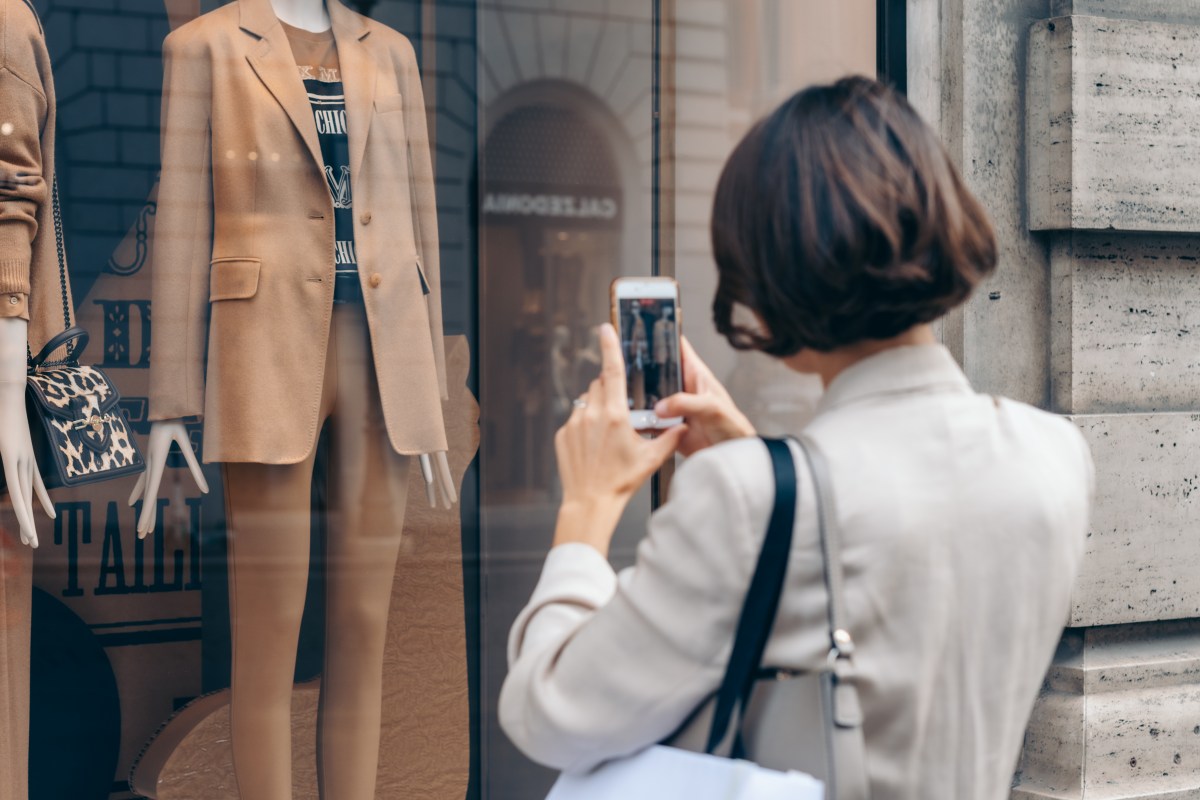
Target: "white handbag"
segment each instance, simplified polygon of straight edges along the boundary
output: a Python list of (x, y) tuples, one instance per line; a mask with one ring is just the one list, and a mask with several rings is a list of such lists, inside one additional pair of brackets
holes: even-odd
[(868, 790), (861, 709), (854, 681), (853, 642), (845, 627), (839, 535), (825, 460), (812, 441), (799, 440), (813, 476), (827, 592), (830, 654), (822, 668), (798, 673), (764, 669), (761, 661), (775, 618), (790, 554), (798, 490), (794, 460), (787, 441), (764, 439), (771, 457), (776, 483), (775, 503), (759, 559), (742, 608), (730, 657), (721, 686), (665, 743), (610, 762), (586, 774), (563, 774), (546, 800), (667, 800), (674, 798), (693, 800), (867, 800)]
[(546, 800), (709, 800), (824, 800), (824, 788), (821, 782), (803, 773), (770, 770), (748, 761), (730, 759), (657, 744), (631, 757), (610, 762), (587, 774), (560, 776)]

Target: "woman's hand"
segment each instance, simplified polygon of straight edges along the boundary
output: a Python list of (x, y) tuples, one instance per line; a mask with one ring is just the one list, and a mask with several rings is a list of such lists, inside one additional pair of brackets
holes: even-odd
[(591, 545), (605, 555), (619, 519), (629, 501), (645, 481), (672, 455), (687, 432), (686, 425), (677, 426), (652, 439), (645, 438), (634, 430), (630, 422), (625, 366), (617, 333), (611, 325), (605, 324), (600, 331), (602, 373), (578, 402), (568, 422), (556, 433), (555, 444), (563, 495), (554, 543), (581, 542)]
[(684, 417), (689, 428), (679, 444), (679, 451), (686, 456), (723, 441), (752, 436), (756, 433), (754, 427), (736, 406), (726, 390), (700, 358), (684, 336), (682, 340), (684, 391), (659, 401), (655, 408), (656, 415), (660, 418)]

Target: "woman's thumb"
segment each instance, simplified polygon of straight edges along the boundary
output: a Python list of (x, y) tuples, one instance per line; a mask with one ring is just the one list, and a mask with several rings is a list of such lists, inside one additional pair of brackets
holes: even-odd
[(687, 424), (681, 424), (670, 427), (651, 441), (651, 451), (652, 459), (656, 469), (677, 451), (681, 441), (687, 432)]
[(667, 419), (679, 417), (690, 418), (702, 418), (713, 410), (714, 402), (712, 398), (705, 396), (687, 393), (677, 393), (658, 402), (654, 410), (657, 417), (661, 419)]

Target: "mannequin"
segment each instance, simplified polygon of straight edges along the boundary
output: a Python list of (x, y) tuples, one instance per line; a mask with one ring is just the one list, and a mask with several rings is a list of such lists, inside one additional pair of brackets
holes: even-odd
[[(201, 492), (208, 488), (185, 432), (183, 417), (204, 416), (206, 461), (222, 463), (229, 525), (230, 601), (233, 650), (231, 725), (235, 775), (242, 800), (292, 800), (290, 710), (296, 641), (308, 578), (309, 494), (317, 437), (324, 426), (331, 430), (325, 661), (318, 725), (318, 772), (321, 797), (331, 800), (374, 799), (382, 689), (382, 651), (412, 459), (419, 459), (430, 502), (449, 508), (456, 500), (439, 400), (446, 397), (432, 167), (415, 53), (403, 36), (328, 0), (238, 0), (179, 28), (164, 42), (163, 167), (151, 264), (154, 315), (147, 469), (129, 502), (143, 501), (137, 532), (143, 537), (156, 527), (156, 500), (170, 447), (178, 443)], [(306, 43), (329, 47), (321, 57), (306, 56)]]
[(661, 318), (655, 322), (653, 332), (653, 351), (656, 368), (657, 386), (655, 392), (658, 399), (669, 396), (673, 388), (678, 385), (678, 367), (680, 359), (676, 344), (677, 340), (673, 309), (665, 306), (661, 312)]
[(55, 93), (50, 61), (40, 21), (30, 4), (21, 0), (0, 0), (0, 39), (6, 44), (0, 53), (0, 237), (0, 455), (16, 525), (11, 527), (6, 514), (0, 537), (0, 800), (28, 800), (30, 636), (32, 576), (31, 549), (39, 546), (34, 513), (34, 496), (51, 518), (55, 512), (36, 465), (25, 405), (28, 345), (35, 351), (62, 328), (63, 313), (59, 291), (59, 269), (51, 188), (54, 184)]
[(631, 321), (628, 335), (629, 361), (628, 365), (631, 409), (646, 409), (646, 373), (650, 363), (648, 348), (649, 343), (645, 321), (642, 314), (640, 301), (634, 300), (631, 304)]

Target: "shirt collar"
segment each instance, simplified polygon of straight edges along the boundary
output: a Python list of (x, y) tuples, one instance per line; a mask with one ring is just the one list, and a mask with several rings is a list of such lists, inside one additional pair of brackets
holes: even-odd
[(942, 344), (932, 345), (918, 345), (890, 348), (859, 361), (838, 374), (826, 390), (817, 407), (817, 414), (863, 399), (877, 396), (918, 392), (939, 389), (954, 391), (972, 391), (969, 382), (949, 351)]

